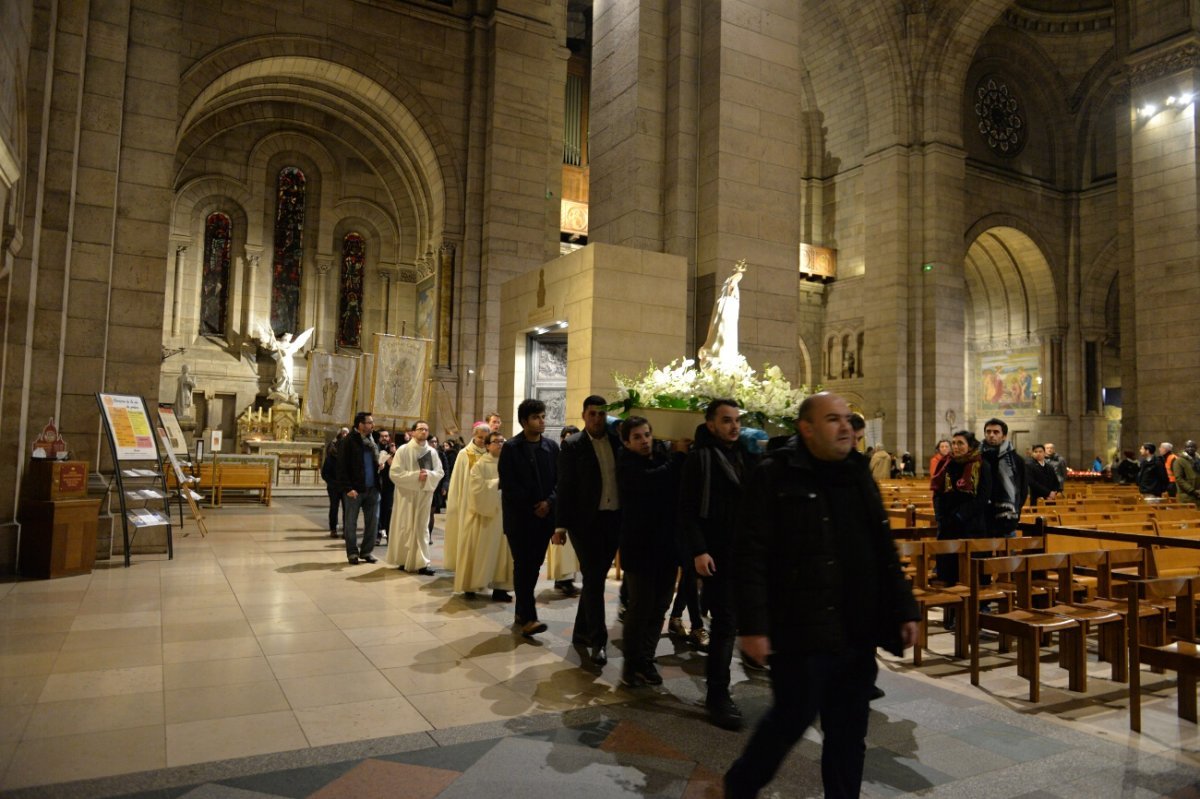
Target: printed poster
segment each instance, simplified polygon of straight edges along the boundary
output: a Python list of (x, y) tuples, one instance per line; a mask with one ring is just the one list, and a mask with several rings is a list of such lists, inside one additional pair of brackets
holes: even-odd
[(172, 405), (159, 404), (159, 414), (162, 424), (162, 428), (165, 432), (165, 440), (169, 445), (169, 451), (174, 454), (186, 456), (189, 451), (188, 442), (182, 430), (174, 413)]
[(143, 399), (137, 396), (110, 394), (102, 393), (98, 395), (106, 423), (111, 431), (115, 445), (117, 460), (157, 460), (159, 456), (153, 437), (153, 430)]

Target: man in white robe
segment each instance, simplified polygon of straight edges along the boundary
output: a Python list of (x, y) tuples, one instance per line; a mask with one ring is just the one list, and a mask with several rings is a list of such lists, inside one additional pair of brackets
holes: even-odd
[(462, 531), (467, 515), (467, 486), (472, 468), (486, 452), (486, 441), (491, 429), (486, 422), (476, 422), (473, 431), (473, 439), (458, 453), (448, 486), (444, 527), (443, 565), (446, 570), (455, 571), (462, 556)]
[(433, 576), (435, 572), (430, 566), (428, 528), (434, 492), (443, 475), (443, 468), (436, 452), (428, 445), (429, 427), (427, 421), (419, 420), (411, 429), (409, 442), (395, 452), (389, 474), (396, 488), (388, 545), (387, 562), (406, 571)]
[(511, 603), (509, 591), (513, 590), (513, 565), (511, 552), (503, 532), (499, 484), (498, 459), (505, 438), (500, 433), (490, 433), (487, 438), (486, 452), (472, 468), (466, 493), (467, 505), (461, 530), (459, 567), (455, 574), (454, 590), (473, 598), (475, 593), (490, 585), (493, 589), (492, 600)]

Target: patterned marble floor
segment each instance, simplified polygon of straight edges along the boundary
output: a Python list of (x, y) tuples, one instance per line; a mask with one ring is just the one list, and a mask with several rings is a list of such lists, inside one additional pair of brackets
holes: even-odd
[[(706, 724), (700, 705), (704, 657), (663, 637), (659, 653), (666, 684), (659, 691), (619, 689), (620, 651), (603, 670), (583, 668), (569, 643), (575, 604), (542, 583), (540, 612), (551, 628), (535, 642), (511, 634), (511, 606), (453, 596), (448, 576), (421, 577), (374, 565), (348, 566), (339, 542), (322, 532), (323, 500), (288, 497), (269, 509), (235, 505), (209, 514), (210, 537), (177, 537), (175, 560), (141, 555), (130, 569), (107, 563), (85, 578), (0, 583), (0, 787), (7, 797), (235, 797), (492, 796), (519, 791), (524, 799), (543, 796), (719, 796), (719, 777), (745, 740)], [(933, 655), (920, 670), (884, 660), (880, 682), (889, 695), (873, 705), (864, 796), (1200, 796), (1200, 736), (1195, 725), (1176, 719), (1173, 680), (1151, 674), (1144, 735), (1129, 734), (1123, 687), (1107, 680), (1107, 667), (1093, 663), (1088, 694), (1067, 693), (1065, 673), (1046, 660), (1043, 702), (1031, 706), (1009, 656), (986, 659), (982, 689), (971, 687), (961, 663)], [(779, 797), (819, 795), (819, 732), (811, 730), (770, 789)], [(735, 664), (735, 695), (752, 718), (767, 707), (770, 687)], [(949, 636), (934, 636), (935, 650), (949, 650)]]

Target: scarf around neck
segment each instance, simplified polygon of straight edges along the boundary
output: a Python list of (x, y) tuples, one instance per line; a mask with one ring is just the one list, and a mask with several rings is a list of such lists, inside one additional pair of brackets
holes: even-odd
[(953, 480), (948, 467), (945, 472), (945, 492), (953, 491), (972, 494), (977, 494), (982, 470), (982, 459), (980, 449), (976, 448), (961, 456), (952, 456), (945, 461), (962, 464), (962, 471), (957, 480)]

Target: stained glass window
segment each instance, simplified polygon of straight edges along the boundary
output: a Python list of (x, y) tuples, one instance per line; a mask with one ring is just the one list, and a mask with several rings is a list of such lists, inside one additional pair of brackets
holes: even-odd
[(296, 333), (299, 328), (299, 307), (303, 246), (302, 239), (305, 209), (305, 175), (298, 167), (285, 167), (279, 174), (277, 186), (277, 205), (274, 234), (274, 251), (271, 308), (271, 328), (278, 337), (285, 333)]
[(202, 275), (200, 321), (200, 334), (205, 335), (225, 335), (226, 323), (232, 229), (231, 219), (225, 214), (217, 212), (210, 215), (206, 221)]
[(351, 232), (344, 237), (342, 251), (342, 262), (340, 276), (340, 284), (339, 317), (337, 342), (340, 347), (361, 347), (363, 284), (365, 257), (365, 241), (359, 233)]

